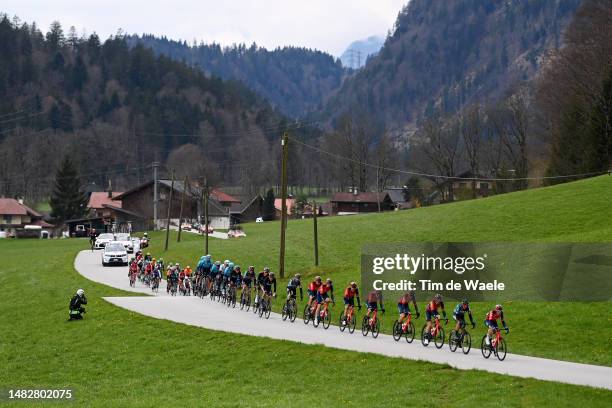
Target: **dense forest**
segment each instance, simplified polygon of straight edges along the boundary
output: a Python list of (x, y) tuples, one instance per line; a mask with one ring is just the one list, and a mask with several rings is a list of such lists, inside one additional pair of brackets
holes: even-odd
[(192, 66), (197, 66), (207, 73), (213, 74), (224, 79), (240, 81), (267, 99), (276, 109), (294, 118), (300, 118), (313, 111), (320, 108), (322, 104), (340, 85), (347, 72), (339, 61), (330, 55), (320, 51), (297, 47), (286, 47), (269, 50), (253, 44), (247, 47), (243, 44), (226, 47), (214, 43), (210, 44), (201, 43), (189, 45), (186, 41), (178, 41), (147, 35), (137, 36), (127, 36), (128, 44), (134, 46), (140, 44), (150, 48), (158, 55), (164, 55), (176, 60), (183, 61)]
[(533, 77), (540, 67), (546, 52), (562, 44), (562, 31), (573, 16), (580, 0), (555, 0), (551, 1), (531, 0), (518, 1), (496, 0), (489, 1), (473, 0), (456, 0), (444, 1), (412, 0), (401, 11), (381, 51), (369, 60), (365, 68), (344, 83), (339, 92), (330, 100), (322, 114), (325, 118), (336, 118), (350, 110), (367, 111), (379, 124), (401, 126), (417, 123), (419, 119), (431, 115), (436, 111), (453, 112), (470, 103), (502, 97), (510, 86)]
[[(44, 35), (36, 25), (0, 16), (0, 195), (25, 197), (32, 200), (46, 197), (50, 190), (50, 178), (64, 155), (70, 155), (77, 163), (84, 183), (95, 182), (103, 187), (111, 177), (119, 189), (150, 178), (152, 162), (159, 160), (166, 169), (179, 168), (195, 177), (207, 174), (211, 180), (258, 185), (276, 183), (275, 172), (267, 167), (278, 165), (271, 157), (278, 149), (277, 142), (288, 123), (264, 99), (240, 83), (206, 75), (197, 69), (162, 55), (158, 56), (143, 46), (129, 47), (125, 36), (117, 35), (102, 42), (95, 33), (85, 38), (77, 36), (74, 29), (65, 34), (60, 24), (55, 22)], [(301, 128), (295, 132), (307, 138), (313, 130)]]

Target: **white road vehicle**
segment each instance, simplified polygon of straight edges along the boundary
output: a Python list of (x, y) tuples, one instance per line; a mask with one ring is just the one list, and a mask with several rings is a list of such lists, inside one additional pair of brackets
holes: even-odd
[(127, 251), (122, 243), (117, 241), (113, 241), (106, 244), (103, 251), (102, 256), (102, 265), (107, 266), (113, 264), (128, 265), (128, 255)]
[(95, 243), (95, 249), (103, 249), (106, 245), (108, 243), (115, 240), (113, 233), (103, 233), (97, 236)]
[(115, 241), (119, 242), (124, 245), (125, 248), (128, 253), (133, 253), (134, 251), (134, 245), (129, 233), (118, 233), (116, 234), (115, 235)]

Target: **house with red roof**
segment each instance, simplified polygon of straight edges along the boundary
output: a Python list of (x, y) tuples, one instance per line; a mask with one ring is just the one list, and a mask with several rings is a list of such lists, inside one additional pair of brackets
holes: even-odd
[(34, 236), (39, 237), (42, 231), (48, 231), (54, 226), (44, 221), (42, 215), (24, 204), (22, 200), (18, 200), (11, 198), (0, 198), (0, 232), (4, 233), (3, 235), (14, 237), (19, 236)]
[(88, 202), (87, 207), (90, 212), (92, 216), (101, 217), (112, 217), (112, 209), (108, 206), (115, 208), (121, 208), (122, 206), (121, 200), (115, 200), (115, 198), (124, 193), (122, 192), (105, 191), (103, 192), (92, 192)]

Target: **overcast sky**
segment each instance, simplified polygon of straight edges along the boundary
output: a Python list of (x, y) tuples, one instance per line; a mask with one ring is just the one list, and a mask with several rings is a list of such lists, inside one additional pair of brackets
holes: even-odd
[(129, 33), (151, 33), (175, 39), (213, 41), (226, 45), (243, 42), (249, 44), (253, 42), (268, 48), (286, 45), (302, 46), (324, 50), (338, 57), (353, 40), (362, 39), (372, 35), (386, 35), (387, 30), (391, 28), (400, 9), (409, 0), (177, 0), (168, 1), (154, 0), (113, 0), (95, 1), (55, 0), (51, 1), (13, 0), (1, 0), (0, 11), (12, 16), (17, 15), (23, 21), (35, 21), (44, 32), (52, 21), (59, 20), (66, 32), (70, 26), (75, 26), (79, 32), (97, 32), (103, 39), (114, 33), (120, 28)]

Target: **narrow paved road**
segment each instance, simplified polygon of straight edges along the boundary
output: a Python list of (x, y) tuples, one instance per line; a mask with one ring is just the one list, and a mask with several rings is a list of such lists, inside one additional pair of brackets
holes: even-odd
[[(167, 296), (165, 289), (165, 282), (162, 282), (158, 296), (137, 297), (107, 297), (103, 299), (120, 307), (159, 319), (164, 319), (209, 329), (218, 330), (326, 346), (341, 349), (372, 353), (415, 360), (420, 360), (449, 365), (458, 369), (476, 369), (515, 376), (612, 389), (612, 368), (511, 354), (502, 363), (493, 356), (487, 360), (482, 357), (479, 348), (480, 339), (475, 339), (472, 350), (467, 356), (458, 351), (452, 354), (446, 345), (439, 350), (432, 346), (424, 348), (416, 338), (412, 344), (407, 344), (403, 339), (396, 343), (391, 336), (381, 334), (377, 339), (362, 336), (359, 330), (352, 334), (340, 332), (336, 326), (332, 326), (327, 330), (305, 325), (299, 319), (292, 323), (282, 321), (280, 315), (273, 313), (268, 320), (260, 318), (252, 313), (228, 308), (220, 303), (194, 297)], [(127, 291), (146, 293), (151, 293), (150, 289), (137, 285), (136, 289), (129, 286), (126, 267), (101, 267), (100, 252), (81, 251), (75, 260), (75, 269), (88, 279)], [(338, 315), (339, 306), (335, 306), (334, 315)], [(511, 336), (508, 343), (512, 347)]]

